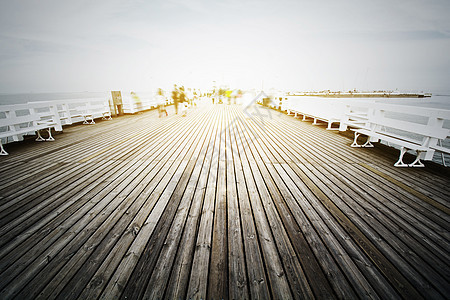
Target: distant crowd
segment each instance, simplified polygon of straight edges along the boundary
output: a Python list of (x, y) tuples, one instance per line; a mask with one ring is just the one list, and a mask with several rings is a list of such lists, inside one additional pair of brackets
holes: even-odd
[(238, 98), (242, 97), (243, 93), (241, 90), (229, 90), (221, 88), (219, 89), (214, 89), (207, 93), (202, 94), (199, 90), (188, 88), (187, 89), (183, 86), (177, 86), (175, 83), (169, 98), (161, 88), (158, 89), (157, 94), (158, 109), (160, 117), (168, 115), (166, 108), (171, 98), (175, 109), (175, 114), (181, 114), (182, 116), (186, 116), (188, 107), (196, 107), (200, 97), (204, 96), (211, 100), (213, 104), (221, 104), (227, 102), (227, 104), (236, 104)]

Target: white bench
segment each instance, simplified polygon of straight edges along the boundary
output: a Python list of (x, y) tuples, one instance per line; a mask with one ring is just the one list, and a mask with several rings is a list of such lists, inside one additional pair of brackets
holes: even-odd
[(59, 111), (60, 117), (64, 122), (64, 124), (70, 125), (77, 122), (83, 122), (83, 124), (95, 124), (94, 119), (98, 118), (102, 118), (104, 120), (112, 120), (111, 113), (109, 109), (109, 106), (102, 102), (96, 101), (88, 101), (82, 102), (69, 100), (58, 104), (61, 108)]
[(327, 99), (318, 97), (298, 96), (287, 96), (283, 101), (282, 106), (282, 110), (286, 110), (288, 115), (293, 113), (296, 118), (298, 114), (303, 116), (302, 121), (306, 121), (309, 118), (313, 119), (313, 125), (319, 125), (319, 121), (327, 122), (327, 130), (338, 130), (338, 128), (332, 127), (333, 124), (340, 122), (345, 111), (345, 106), (340, 99)]
[(343, 117), (340, 123), (339, 131), (346, 131), (347, 127), (358, 128), (364, 128), (368, 127), (368, 115), (373, 113), (375, 102), (373, 101), (347, 101), (345, 111)]
[[(9, 105), (0, 106), (0, 155), (8, 155), (3, 146), (3, 138), (8, 143), (10, 138), (14, 141), (21, 141), (25, 135), (33, 134), (37, 135), (36, 141), (54, 141), (51, 131), (52, 127), (57, 131), (62, 131), (62, 127), (54, 104), (50, 106), (44, 103), (29, 104)], [(44, 139), (39, 132), (42, 130), (48, 130), (48, 138)]]
[[(356, 124), (351, 122), (345, 121), (349, 125), (354, 127), (354, 140), (351, 147), (373, 147), (372, 142), (377, 142), (381, 140), (393, 144), (398, 145), (400, 148), (399, 160), (393, 165), (397, 167), (425, 167), (420, 159), (427, 160), (432, 160), (435, 151), (445, 152), (450, 154), (450, 150), (439, 145), (439, 141), (446, 139), (450, 133), (449, 129), (443, 128), (444, 120), (450, 120), (450, 111), (418, 107), (400, 105), (376, 103), (371, 103), (371, 108), (365, 117), (360, 119), (364, 124), (360, 123)], [(416, 159), (410, 164), (403, 163), (403, 157), (408, 149), (416, 151)], [(385, 114), (402, 114), (406, 120), (393, 119)], [(367, 140), (363, 145), (358, 144), (358, 137), (362, 135), (367, 136)]]
[(112, 117), (109, 108), (103, 103), (92, 102), (88, 102), (84, 108), (85, 109), (81, 111), (81, 115), (83, 118), (83, 124), (95, 124), (95, 123), (94, 119), (98, 118), (102, 118), (104, 120), (112, 120)]

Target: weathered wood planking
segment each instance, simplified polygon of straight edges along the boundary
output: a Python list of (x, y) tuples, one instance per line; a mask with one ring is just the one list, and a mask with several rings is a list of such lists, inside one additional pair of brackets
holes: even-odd
[(128, 299), (193, 298), (197, 299), (310, 298), (445, 298), (450, 294), (449, 173), (435, 168), (415, 169), (399, 169), (391, 166), (397, 154), (379, 149), (369, 151), (349, 147), (351, 140), (344, 136), (261, 107), (244, 107), (232, 105), (203, 106), (190, 110), (186, 117), (172, 115), (159, 119), (155, 111), (99, 122), (94, 126), (69, 126), (51, 143), (17, 143), (11, 155), (0, 160), (2, 175), (0, 183), (0, 293), (1, 298)]

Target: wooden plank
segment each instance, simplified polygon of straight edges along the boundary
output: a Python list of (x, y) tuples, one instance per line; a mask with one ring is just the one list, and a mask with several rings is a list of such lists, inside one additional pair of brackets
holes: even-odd
[[(339, 201), (337, 197), (330, 198), (330, 200), (334, 202), (336, 206), (340, 208), (342, 212), (352, 218), (352, 222), (369, 238), (376, 241), (379, 248), (384, 255), (389, 258), (392, 262), (402, 273), (417, 288), (422, 289), (423, 292), (429, 288), (421, 283), (425, 281), (422, 277), (424, 275), (431, 279), (434, 278), (436, 286), (440, 289), (445, 289), (440, 281), (441, 276), (436, 276), (432, 270), (424, 265), (423, 269), (421, 270), (420, 274), (413, 269), (410, 264), (424, 264), (420, 260), (414, 252), (405, 253), (406, 246), (391, 234), (385, 228), (381, 223), (377, 224), (377, 222), (373, 219), (373, 226), (378, 230), (375, 232), (369, 227), (351, 211), (346, 206), (343, 201)], [(312, 174), (304, 167), (303, 171), (313, 178)], [(322, 185), (321, 189), (326, 191), (326, 185)], [(320, 180), (315, 180), (319, 187), (320, 183)], [(358, 208), (353, 204), (352, 209)], [(405, 255), (404, 260), (401, 256), (401, 254)], [(390, 243), (384, 242), (386, 238)], [(429, 296), (434, 294), (432, 291)], [(395, 247), (398, 252), (394, 251)]]
[(208, 181), (209, 174), (213, 158), (213, 150), (215, 146), (217, 133), (218, 119), (216, 118), (214, 127), (213, 136), (209, 141), (206, 155), (195, 192), (194, 193), (188, 219), (187, 218), (180, 245), (184, 245), (178, 251), (168, 284), (166, 288), (166, 292), (165, 297), (169, 299), (174, 299), (185, 298), (187, 293), (193, 258), (197, 237), (197, 232), (199, 229), (200, 217), (203, 207), (203, 203)]
[[(51, 167), (43, 169), (32, 177), (25, 176), (12, 181), (10, 186), (1, 192), (2, 198), (0, 209), (1, 220), (5, 223), (9, 222), (8, 215), (11, 215), (13, 211), (20, 209), (21, 207), (29, 202), (32, 202), (34, 195), (43, 193), (41, 192), (47, 185), (52, 191), (57, 190), (61, 183), (54, 183), (60, 178), (65, 176), (61, 176), (61, 170), (65, 171), (69, 174), (76, 174), (77, 168), (71, 169), (73, 170), (68, 169), (66, 164), (57, 163)], [(47, 179), (45, 182), (41, 182), (43, 177)]]
[(210, 266), (209, 265), (207, 299), (227, 299), (229, 287), (228, 284), (228, 263), (227, 218), (227, 199), (226, 158), (226, 130), (229, 120), (225, 114), (225, 108), (220, 111), (221, 117), (219, 142), (219, 149), (217, 177), (214, 214), (211, 249)]
[(239, 201), (238, 203), (241, 223), (247, 273), (249, 288), (250, 298), (259, 299), (266, 299), (270, 298), (270, 293), (266, 271), (264, 266), (264, 262), (260, 247), (258, 234), (250, 202), (250, 198), (246, 183), (244, 168), (244, 164), (246, 161), (246, 157), (243, 151), (239, 136), (237, 134), (236, 116), (234, 116), (232, 121), (229, 126), (230, 137), (233, 153), (233, 160), (235, 168), (237, 193)]
[[(226, 169), (226, 192), (227, 202), (228, 248), (228, 260), (229, 288), (228, 299), (250, 299), (248, 287), (247, 274), (247, 268), (245, 260), (245, 252), (243, 238), (243, 233), (242, 224), (240, 216), (240, 206), (237, 188), (237, 176), (235, 173), (234, 156), (238, 156), (237, 150), (232, 143), (233, 138), (230, 130), (236, 119), (229, 109), (227, 112), (227, 119), (225, 131), (226, 142), (225, 143)], [(254, 268), (253, 264), (250, 268)]]
[(262, 252), (265, 262), (265, 267), (267, 271), (271, 292), (273, 297), (278, 297), (282, 296), (286, 298), (293, 298), (279, 254), (276, 247), (276, 242), (274, 238), (264, 211), (261, 197), (259, 193), (258, 186), (254, 176), (257, 171), (257, 166), (253, 156), (242, 133), (238, 129), (236, 135), (239, 152), (243, 157), (245, 154), (246, 159), (241, 159), (243, 167), (245, 179), (249, 193), (249, 199), (251, 204)]
[(222, 117), (219, 110), (218, 120), (220, 121), (216, 132), (215, 141), (206, 187), (202, 211), (200, 217), (196, 243), (192, 264), (192, 266), (186, 298), (193, 299), (207, 299), (207, 294), (208, 279), (209, 271), (208, 273), (212, 244), (212, 234), (214, 218), (215, 198), (216, 193), (218, 172), (220, 149), (220, 125)]

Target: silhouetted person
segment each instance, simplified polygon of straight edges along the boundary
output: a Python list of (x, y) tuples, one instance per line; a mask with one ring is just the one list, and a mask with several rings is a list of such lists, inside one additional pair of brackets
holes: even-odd
[(185, 116), (186, 116), (187, 112), (187, 105), (188, 107), (187, 98), (184, 89), (183, 85), (179, 90), (178, 98), (179, 102), (182, 106), (182, 115)]
[(164, 113), (167, 117), (168, 116), (167, 109), (166, 111), (165, 104), (165, 99), (164, 94), (161, 88), (159, 88), (157, 94), (157, 101), (158, 107), (159, 117), (164, 116)]
[(172, 98), (174, 103), (175, 109), (175, 113), (178, 114), (178, 108), (179, 98), (179, 94), (176, 84), (174, 86), (174, 90), (172, 92)]
[(143, 110), (142, 107), (142, 103), (140, 99), (136, 94), (136, 93), (132, 91), (131, 94), (132, 97), (136, 105), (136, 108), (138, 113), (142, 111)]
[(225, 90), (222, 88), (220, 88), (218, 92), (219, 96), (219, 100), (218, 103), (221, 104), (223, 103), (223, 99), (225, 95)]

